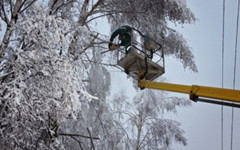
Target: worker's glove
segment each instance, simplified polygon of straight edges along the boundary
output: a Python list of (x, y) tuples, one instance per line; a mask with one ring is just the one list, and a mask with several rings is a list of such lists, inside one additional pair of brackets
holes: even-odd
[(113, 45), (111, 41), (108, 45), (109, 50), (111, 50), (112, 45)]
[(120, 46), (112, 43), (109, 43), (109, 50), (112, 51), (118, 49), (119, 49)]

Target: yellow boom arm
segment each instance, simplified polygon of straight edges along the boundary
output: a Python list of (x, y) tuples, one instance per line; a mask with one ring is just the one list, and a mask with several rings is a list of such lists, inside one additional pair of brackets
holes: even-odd
[(148, 81), (143, 80), (139, 80), (138, 84), (140, 88), (148, 88), (162, 90), (170, 91), (174, 92), (185, 93), (190, 95), (190, 99), (196, 101), (198, 97), (202, 97), (211, 98), (229, 101), (236, 102), (240, 103), (240, 91), (238, 90), (227, 89), (221, 88), (210, 87), (195, 85), (190, 86), (186, 85), (174, 84), (158, 82)]

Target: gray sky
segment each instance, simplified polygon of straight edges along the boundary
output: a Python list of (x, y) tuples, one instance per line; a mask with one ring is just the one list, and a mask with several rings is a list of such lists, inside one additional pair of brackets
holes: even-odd
[[(199, 20), (195, 25), (184, 25), (184, 28), (177, 28), (184, 36), (187, 40), (190, 46), (193, 48), (196, 62), (199, 72), (197, 73), (193, 73), (188, 70), (183, 71), (181, 64), (170, 58), (166, 60), (166, 72), (165, 76), (168, 82), (191, 85), (194, 84), (217, 87), (221, 87), (222, 81), (222, 18), (223, 2), (214, 0), (205, 1), (187, 0), (188, 8), (189, 6)], [(196, 150), (221, 150), (221, 106), (218, 106), (210, 104), (199, 103), (193, 103), (192, 107), (183, 108), (179, 108), (177, 118), (182, 123), (182, 127), (186, 133), (185, 135), (188, 140), (188, 144), (186, 147), (175, 145), (173, 149)], [(225, 35), (224, 80), (224, 88), (233, 88), (233, 73), (235, 46), (236, 27), (237, 7), (237, 0), (226, 0), (225, 19)], [(224, 107), (223, 116), (224, 124), (223, 135), (224, 137), (223, 150), (230, 150), (231, 138), (231, 128), (232, 108)], [(235, 150), (240, 149), (240, 145), (239, 141), (240, 137), (240, 109), (234, 109), (233, 142), (233, 149)], [(239, 51), (238, 49), (237, 62), (236, 89), (239, 89), (240, 85), (239, 75), (240, 75)], [(181, 94), (180, 93), (178, 96), (189, 97)]]

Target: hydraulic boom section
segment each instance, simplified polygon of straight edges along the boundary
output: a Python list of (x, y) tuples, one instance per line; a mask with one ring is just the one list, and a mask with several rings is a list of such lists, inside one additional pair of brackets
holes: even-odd
[(196, 101), (200, 97), (211, 98), (216, 99), (223, 100), (240, 103), (240, 91), (238, 90), (227, 89), (221, 88), (211, 87), (195, 85), (190, 86), (186, 85), (174, 84), (158, 82), (149, 81), (141, 80), (139, 78), (138, 86), (141, 88), (148, 88), (162, 90), (176, 92), (189, 94), (191, 100)]

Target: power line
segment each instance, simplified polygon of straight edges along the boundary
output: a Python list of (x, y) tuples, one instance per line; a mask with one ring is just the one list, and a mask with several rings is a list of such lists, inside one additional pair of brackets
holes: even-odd
[[(224, 85), (224, 41), (225, 25), (225, 0), (223, 0), (223, 15), (222, 30), (222, 89)], [(223, 150), (223, 104), (221, 107), (221, 149)]]
[(236, 31), (236, 37), (235, 46), (235, 50), (234, 65), (234, 72), (233, 76), (234, 74), (233, 81), (233, 89), (235, 89), (235, 85), (236, 81), (235, 83), (236, 77), (236, 67), (237, 55), (238, 41), (238, 33), (239, 19), (239, 14), (240, 4), (240, 0), (238, 0), (238, 9), (237, 16)]
[[(236, 65), (237, 55), (237, 51), (238, 43), (237, 45), (238, 41), (237, 43), (238, 39), (238, 33), (239, 17), (240, 1), (240, 0), (238, 0), (238, 5), (237, 16), (236, 31), (236, 36), (235, 40), (236, 38), (235, 45), (235, 52), (234, 63), (234, 67), (233, 82), (233, 89), (235, 89), (236, 72)], [(231, 130), (231, 150), (232, 150), (233, 144), (233, 129), (234, 113), (234, 108), (232, 108), (232, 115)]]
[(224, 40), (225, 26), (225, 0), (223, 0), (223, 15), (222, 30), (222, 89), (224, 85)]

